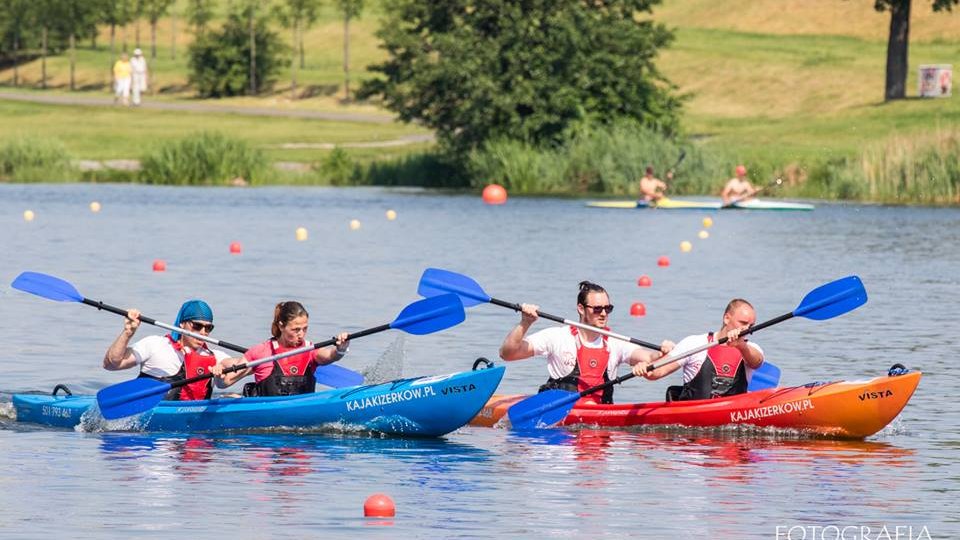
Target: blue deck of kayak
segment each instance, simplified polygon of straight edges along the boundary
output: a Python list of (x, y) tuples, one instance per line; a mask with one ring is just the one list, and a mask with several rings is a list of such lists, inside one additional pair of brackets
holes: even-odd
[(333, 428), (366, 430), (398, 435), (440, 436), (460, 428), (476, 415), (496, 389), (503, 375), (504, 367), (498, 367), (438, 376), (403, 379), (378, 384), (335, 389), (294, 396), (250, 398), (221, 398), (199, 401), (163, 401), (152, 410), (135, 417), (108, 421), (99, 416), (94, 396), (62, 396), (19, 394), (12, 396), (18, 421), (72, 429), (82, 424), (81, 429), (95, 431), (134, 431), (199, 432), (245, 430), (293, 430)]

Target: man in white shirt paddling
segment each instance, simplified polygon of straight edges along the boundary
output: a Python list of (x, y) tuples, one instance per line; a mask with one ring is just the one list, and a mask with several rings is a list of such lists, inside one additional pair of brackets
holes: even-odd
[(762, 365), (764, 358), (763, 350), (756, 344), (740, 337), (741, 333), (756, 323), (756, 315), (753, 306), (745, 300), (737, 298), (730, 301), (725, 309), (721, 327), (717, 332), (689, 336), (680, 341), (673, 350), (675, 356), (717, 341), (725, 336), (728, 341), (722, 345), (716, 345), (684, 359), (648, 372), (647, 365), (654, 362), (645, 362), (634, 366), (633, 372), (650, 380), (657, 380), (683, 367), (683, 386), (670, 386), (667, 391), (667, 401), (707, 399), (746, 393), (753, 372)]
[[(533, 356), (546, 356), (549, 380), (539, 388), (541, 392), (556, 389), (579, 392), (616, 378), (619, 366), (654, 361), (663, 355), (659, 352), (650, 352), (630, 343), (612, 339), (599, 333), (572, 326), (560, 326), (544, 329), (526, 337), (529, 327), (539, 318), (537, 305), (522, 304), (521, 321), (508, 334), (502, 344), (500, 351), (501, 358), (507, 361), (521, 360)], [(605, 329), (613, 307), (604, 288), (594, 283), (582, 281), (576, 303), (580, 323)], [(581, 403), (613, 403), (613, 388), (609, 387), (605, 391), (592, 393), (580, 399)], [(661, 350), (664, 354), (669, 352), (675, 344), (665, 340), (661, 345)]]

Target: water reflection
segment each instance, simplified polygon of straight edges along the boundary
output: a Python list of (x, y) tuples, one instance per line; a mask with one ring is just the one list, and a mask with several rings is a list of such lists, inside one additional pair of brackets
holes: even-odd
[(404, 439), (396, 438), (302, 434), (252, 434), (217, 436), (99, 433), (101, 455), (116, 468), (135, 467), (148, 464), (152, 467), (162, 466), (186, 480), (194, 481), (227, 465), (245, 473), (250, 482), (288, 482), (300, 477), (346, 474), (352, 461), (371, 455), (380, 460), (394, 461), (418, 471), (423, 484), (437, 483), (437, 478), (475, 463), (482, 463), (491, 459), (491, 453), (473, 446), (440, 439)]

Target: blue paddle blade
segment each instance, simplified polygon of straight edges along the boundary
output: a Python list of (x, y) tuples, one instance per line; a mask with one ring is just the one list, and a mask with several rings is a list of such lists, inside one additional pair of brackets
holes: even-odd
[(340, 388), (356, 386), (363, 384), (365, 377), (361, 374), (346, 368), (333, 364), (317, 366), (315, 373), (315, 380), (319, 383), (334, 388)]
[(97, 394), (97, 400), (101, 414), (106, 419), (115, 419), (138, 414), (151, 409), (162, 400), (166, 393), (172, 388), (172, 384), (149, 378), (138, 378), (102, 388)]
[(463, 305), (459, 297), (454, 294), (444, 294), (442, 295), (423, 299), (408, 305), (397, 317), (394, 321), (389, 324), (390, 328), (402, 330), (410, 334), (419, 335), (428, 334), (454, 326), (465, 320), (465, 314)]
[(458, 295), (464, 307), (467, 308), (490, 302), (491, 297), (487, 295), (476, 281), (465, 275), (437, 268), (427, 268), (422, 275), (418, 288), (418, 294), (425, 297), (431, 297), (451, 293)]
[(11, 287), (36, 295), (57, 301), (70, 302), (81, 302), (84, 298), (71, 284), (61, 279), (45, 274), (34, 272), (23, 272), (11, 283)]
[(781, 372), (780, 368), (768, 361), (764, 361), (760, 368), (754, 371), (748, 387), (748, 391), (760, 390), (770, 388), (774, 388), (778, 386)]
[(508, 415), (512, 429), (523, 430), (551, 427), (564, 419), (572, 408), (574, 404), (580, 397), (578, 393), (559, 390), (549, 390), (527, 398), (515, 404), (508, 409)]
[(792, 314), (814, 320), (826, 320), (844, 314), (857, 308), (867, 302), (867, 293), (859, 277), (852, 275), (821, 286), (807, 294)]

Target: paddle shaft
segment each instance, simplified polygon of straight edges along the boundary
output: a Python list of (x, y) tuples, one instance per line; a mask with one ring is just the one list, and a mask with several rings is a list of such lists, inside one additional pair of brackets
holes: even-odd
[[(231, 350), (242, 353), (246, 352), (247, 348), (231, 343), (206, 336), (164, 323), (143, 315), (141, 315), (137, 318), (142, 322), (195, 338)], [(100, 310), (105, 310), (126, 317), (128, 312), (120, 308), (106, 304), (100, 301), (91, 300), (87, 298), (82, 298), (81, 302), (87, 305), (95, 307)]]
[[(333, 338), (322, 342), (277, 354), (244, 364), (238, 364), (228, 367), (223, 370), (224, 374), (238, 371), (306, 352), (336, 344), (336, 339)], [(387, 330), (391, 328), (391, 324), (386, 324), (347, 335), (347, 341), (366, 336)], [(214, 377), (213, 373), (206, 373), (194, 377), (170, 383), (171, 388), (181, 387), (196, 382)]]
[[(723, 344), (728, 341), (728, 337), (722, 337), (714, 343), (710, 343), (685, 352), (679, 356), (666, 358), (660, 362), (653, 364), (647, 366), (647, 372), (651, 372), (704, 351), (714, 346)], [(577, 398), (586, 396), (596, 392), (604, 390), (614, 385), (619, 384), (637, 376), (631, 370), (631, 372), (596, 386), (587, 389), (576, 394)], [(796, 315), (793, 311), (752, 326), (739, 335), (745, 336), (757, 331), (790, 319)]]
[[(635, 344), (653, 350), (661, 350), (660, 346), (655, 344), (627, 336), (619, 334), (597, 327), (569, 320), (537, 310), (537, 312), (540, 317), (556, 322), (569, 325), (610, 337)], [(493, 304), (514, 310), (521, 313), (522, 309), (519, 304), (508, 302), (494, 298), (490, 298), (489, 302)]]

